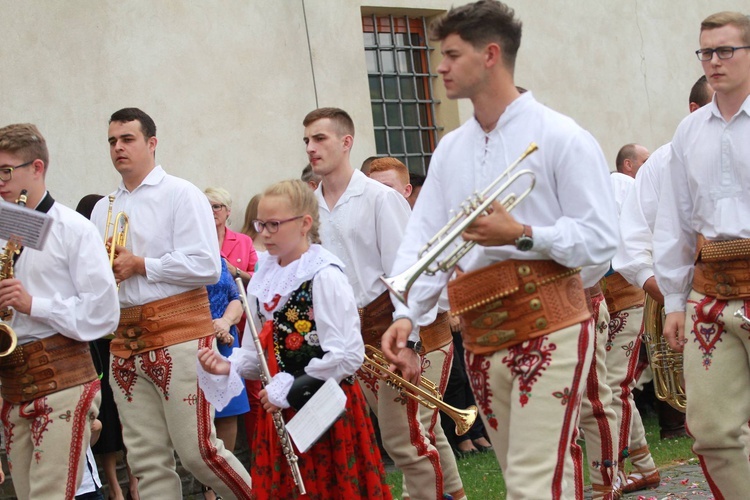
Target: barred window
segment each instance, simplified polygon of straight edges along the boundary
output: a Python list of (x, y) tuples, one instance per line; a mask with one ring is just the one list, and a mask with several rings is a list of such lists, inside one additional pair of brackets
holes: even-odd
[(430, 72), (430, 48), (426, 42), (427, 22), (425, 17), (412, 18), (408, 17), (366, 15), (362, 17), (364, 42), (376, 143), (377, 156), (393, 156), (402, 161), (412, 172), (426, 174), (430, 159), (436, 145), (438, 127), (435, 120), (435, 102), (433, 98), (432, 83), (436, 75)]

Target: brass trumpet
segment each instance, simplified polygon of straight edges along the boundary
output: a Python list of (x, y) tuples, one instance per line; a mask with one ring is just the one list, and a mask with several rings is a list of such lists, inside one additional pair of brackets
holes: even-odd
[[(17, 336), (13, 329), (6, 322), (12, 320), (14, 310), (10, 308), (6, 308), (0, 311), (0, 320), (4, 321), (0, 325), (0, 357), (5, 357), (12, 353), (15, 349), (17, 345)], [(0, 280), (11, 279), (14, 277), (14, 259), (16, 255), (20, 253), (22, 245), (16, 240), (11, 237), (7, 242), (0, 259)], [(25, 207), (27, 199), (27, 190), (23, 189), (16, 201), (17, 204)]]
[(362, 369), (384, 381), (390, 386), (405, 396), (415, 400), (419, 403), (432, 410), (439, 409), (449, 416), (456, 424), (456, 435), (460, 436), (469, 431), (477, 417), (477, 407), (472, 405), (463, 410), (454, 407), (444, 402), (435, 384), (423, 376), (420, 381), (420, 385), (414, 385), (388, 369), (389, 365), (382, 352), (370, 345), (365, 345), (365, 358)]
[[(390, 292), (406, 305), (408, 292), (416, 279), (423, 273), (429, 276), (435, 275), (439, 271), (448, 272), (457, 264), (460, 259), (474, 247), (475, 242), (464, 242), (456, 247), (447, 257), (438, 261), (438, 257), (450, 246), (461, 237), (462, 233), (480, 216), (486, 214), (489, 206), (523, 176), (531, 176), (530, 186), (519, 195), (512, 193), (507, 195), (501, 202), (506, 211), (511, 211), (533, 190), (536, 179), (535, 174), (530, 170), (526, 169), (510, 175), (518, 164), (539, 148), (533, 141), (517, 160), (512, 163), (481, 193), (475, 193), (462, 203), (456, 215), (434, 236), (430, 239), (420, 251), (418, 261), (399, 275), (388, 278), (384, 277), (380, 278)], [(506, 181), (497, 188), (495, 187), (507, 177)]]
[[(104, 238), (109, 254), (110, 267), (112, 267), (116, 256), (116, 246), (125, 246), (127, 242), (127, 236), (129, 228), (129, 217), (122, 211), (118, 212), (112, 221), (113, 210), (113, 206), (115, 199), (114, 195), (108, 195), (109, 205), (105, 227), (105, 234)], [(107, 243), (111, 236), (112, 240), (111, 243)], [(112, 229), (112, 233), (110, 236), (110, 226)]]

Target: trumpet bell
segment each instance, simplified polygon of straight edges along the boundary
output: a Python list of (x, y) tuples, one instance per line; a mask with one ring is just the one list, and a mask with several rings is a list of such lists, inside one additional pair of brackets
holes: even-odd
[(389, 365), (382, 352), (370, 345), (365, 345), (365, 360), (362, 365), (362, 369), (383, 381), (389, 386), (398, 391), (404, 396), (414, 400), (432, 410), (438, 409), (447, 415), (453, 420), (456, 426), (456, 435), (461, 436), (469, 431), (476, 419), (478, 412), (476, 405), (472, 405), (465, 409), (458, 409), (444, 402), (435, 384), (422, 376), (420, 385), (415, 385), (388, 369)]
[(17, 345), (17, 337), (13, 329), (9, 325), (2, 323), (4, 324), (0, 324), (0, 357), (5, 357), (12, 353), (15, 349)]

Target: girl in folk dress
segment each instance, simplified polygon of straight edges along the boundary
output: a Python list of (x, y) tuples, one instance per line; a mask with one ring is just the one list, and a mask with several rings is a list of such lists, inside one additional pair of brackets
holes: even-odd
[[(332, 254), (318, 244), (318, 204), (312, 191), (301, 181), (282, 181), (270, 187), (263, 194), (255, 224), (268, 252), (260, 255), (257, 270), (248, 287), (251, 308), (257, 308), (252, 319), (262, 318), (265, 323), (259, 334), (264, 347), (273, 379), (261, 393), (261, 402), (266, 412), (257, 427), (253, 451), (253, 492), (260, 498), (296, 498), (298, 493), (277, 436), (271, 413), (282, 407), (285, 421), (289, 421), (306, 400), (299, 388), (319, 387), (327, 378), (335, 378), (347, 396), (346, 412), (306, 453), (298, 454), (301, 472), (309, 498), (390, 498), (364, 397), (352, 378), (363, 362), (364, 348), (360, 333), (359, 318), (352, 290), (342, 270), (343, 264)], [(250, 335), (246, 335), (241, 348), (235, 350), (228, 359), (209, 349), (199, 351), (199, 363), (207, 374), (201, 377), (201, 385), (208, 399), (218, 408), (233, 395), (231, 388), (239, 377), (259, 379), (259, 371), (256, 352)]]

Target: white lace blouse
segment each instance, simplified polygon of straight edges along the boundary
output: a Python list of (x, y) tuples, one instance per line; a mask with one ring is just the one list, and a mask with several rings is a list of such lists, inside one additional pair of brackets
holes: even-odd
[[(310, 249), (297, 260), (283, 267), (279, 265), (276, 258), (265, 252), (259, 254), (258, 268), (248, 286), (248, 300), (257, 331), (261, 331), (262, 323), (258, 318), (257, 304), (261, 304), (260, 312), (267, 321), (273, 319), (273, 313), (284, 306), (293, 292), (305, 282), (312, 279), (313, 309), (318, 341), (325, 354), (322, 358), (311, 360), (305, 369), (306, 374), (321, 380), (332, 378), (339, 382), (355, 373), (360, 367), (364, 358), (364, 346), (361, 335), (359, 317), (352, 289), (342, 269), (343, 265), (337, 257), (319, 245), (311, 245)], [(260, 379), (260, 372), (257, 354), (251, 333), (251, 326), (247, 325), (241, 348), (235, 348), (228, 359), (231, 363), (230, 376), (209, 375), (198, 365), (199, 383), (209, 401), (219, 410), (241, 391), (243, 379)]]

